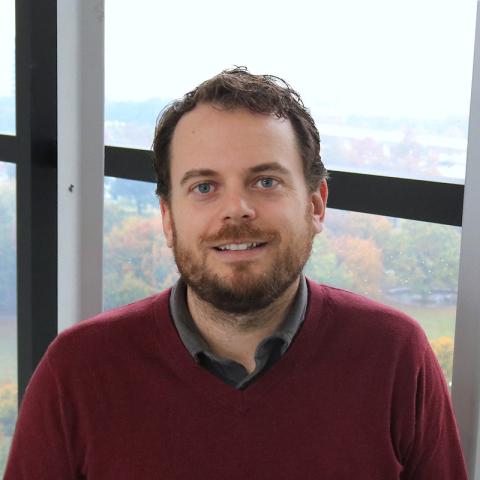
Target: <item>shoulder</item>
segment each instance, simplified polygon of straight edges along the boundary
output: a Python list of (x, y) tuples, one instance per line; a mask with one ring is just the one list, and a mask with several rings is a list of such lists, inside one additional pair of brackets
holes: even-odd
[(309, 295), (309, 301), (316, 302), (321, 301), (324, 306), (325, 313), (324, 317), (329, 325), (332, 332), (336, 332), (345, 339), (351, 338), (374, 348), (406, 348), (417, 353), (419, 357), (423, 356), (428, 344), (428, 340), (422, 328), (416, 320), (403, 312), (381, 303), (342, 289), (320, 284), (308, 279)]
[(55, 364), (59, 364), (79, 361), (85, 365), (91, 359), (101, 356), (108, 356), (110, 352), (134, 348), (139, 348), (153, 338), (158, 336), (158, 330), (155, 318), (155, 313), (158, 309), (158, 304), (164, 302), (168, 303), (170, 288), (160, 293), (118, 308), (113, 309), (84, 320), (62, 331), (53, 341), (48, 348), (47, 353), (49, 360)]

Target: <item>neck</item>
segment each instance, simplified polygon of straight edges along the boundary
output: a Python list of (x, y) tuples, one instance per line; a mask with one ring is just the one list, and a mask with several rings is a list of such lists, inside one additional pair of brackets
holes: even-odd
[(263, 309), (243, 314), (234, 314), (220, 310), (197, 296), (189, 286), (187, 290), (187, 304), (193, 320), (212, 352), (216, 355), (234, 360), (244, 365), (249, 373), (255, 369), (255, 352), (258, 345), (262, 340), (275, 332), (286, 317), (295, 297), (299, 284), (300, 276), (287, 289), (278, 299)]

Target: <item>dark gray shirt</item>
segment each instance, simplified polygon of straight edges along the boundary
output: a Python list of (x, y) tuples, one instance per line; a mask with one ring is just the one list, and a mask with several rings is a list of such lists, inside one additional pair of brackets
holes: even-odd
[(302, 275), (294, 301), (286, 318), (277, 331), (260, 342), (256, 350), (255, 357), (256, 367), (250, 375), (243, 365), (233, 360), (216, 356), (210, 350), (206, 342), (201, 335), (192, 318), (188, 309), (186, 295), (187, 287), (181, 277), (173, 287), (170, 298), (170, 309), (174, 324), (183, 343), (197, 363), (230, 385), (238, 389), (243, 389), (262, 374), (271, 366), (286, 352), (304, 320), (305, 313), (308, 300), (308, 293), (305, 277)]

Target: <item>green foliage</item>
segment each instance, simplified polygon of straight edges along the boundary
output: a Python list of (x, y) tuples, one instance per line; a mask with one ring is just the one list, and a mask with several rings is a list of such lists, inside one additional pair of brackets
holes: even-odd
[(16, 420), (17, 414), (17, 387), (11, 383), (0, 385), (0, 475), (2, 475), (5, 469)]
[(17, 413), (17, 387), (11, 383), (6, 383), (0, 386), (0, 426), (5, 436), (10, 437), (13, 435)]
[(125, 304), (158, 292), (170, 286), (176, 280), (176, 269), (170, 249), (165, 245), (160, 218), (158, 214), (156, 216), (146, 217), (132, 216), (124, 218), (119, 225), (112, 227), (110, 233), (105, 236), (104, 275), (104, 308), (106, 309)]
[(2, 477), (6, 468), (7, 458), (8, 458), (8, 454), (10, 447), (11, 439), (5, 436), (0, 427), (0, 477)]
[(104, 297), (104, 309), (107, 310), (119, 306), (128, 304), (134, 301), (151, 295), (158, 291), (141, 279), (135, 276), (132, 271), (128, 271), (122, 276), (111, 272), (104, 275), (104, 290), (106, 293)]
[(449, 386), (451, 386), (452, 382), (453, 352), (454, 348), (454, 343), (453, 338), (444, 336), (431, 341), (430, 343), (445, 376), (446, 381)]
[(320, 283), (324, 283), (346, 289), (352, 289), (354, 284), (353, 274), (345, 264), (341, 263), (336, 252), (332, 248), (332, 241), (326, 233), (315, 238), (312, 250), (312, 254), (304, 270), (306, 276)]
[(425, 301), (433, 289), (447, 289), (455, 292), (457, 288), (459, 269), (460, 241), (460, 229), (434, 224), (401, 220), (392, 233), (389, 242), (384, 245), (384, 256), (385, 268), (390, 277), (390, 282), (396, 286), (407, 286), (414, 292), (419, 293)]
[(315, 239), (311, 257), (305, 271), (306, 275), (315, 280), (349, 290), (374, 297), (380, 296), (381, 288), (380, 284), (383, 274), (382, 256), (380, 248), (370, 239), (364, 239), (348, 235), (333, 236), (326, 232)]
[(124, 220), (132, 215), (132, 211), (125, 207), (124, 203), (119, 201), (115, 201), (107, 197), (104, 202), (103, 230), (104, 237), (105, 236), (109, 235), (113, 228), (114, 227), (120, 225)]
[[(408, 287), (412, 294), (418, 294), (426, 305), (428, 296), (435, 289), (448, 290), (454, 294), (457, 288), (460, 247), (460, 229), (442, 225), (367, 215), (351, 212), (330, 211), (326, 223), (327, 227), (325, 232), (321, 234), (307, 271), (323, 281), (372, 296), (381, 296), (387, 294), (390, 289)], [(328, 261), (325, 257), (330, 254)]]

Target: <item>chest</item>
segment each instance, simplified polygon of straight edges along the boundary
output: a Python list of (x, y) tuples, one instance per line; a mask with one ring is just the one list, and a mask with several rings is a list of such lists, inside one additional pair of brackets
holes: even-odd
[(335, 384), (326, 379), (329, 384), (311, 383), (309, 392), (302, 385), (276, 386), (274, 395), (265, 394), (250, 401), (248, 393), (232, 406), (184, 387), (174, 392), (150, 386), (150, 395), (139, 396), (135, 389), (123, 387), (114, 399), (104, 399), (104, 405), (93, 406), (89, 422), (88, 445), (79, 461), (83, 474), (89, 479), (197, 479), (214, 478), (243, 479), (247, 478), (278, 479), (375, 480), (398, 479), (401, 469), (394, 452), (390, 435), (389, 412), (376, 409), (375, 396), (380, 393), (356, 386), (356, 393), (352, 396), (353, 385)]

